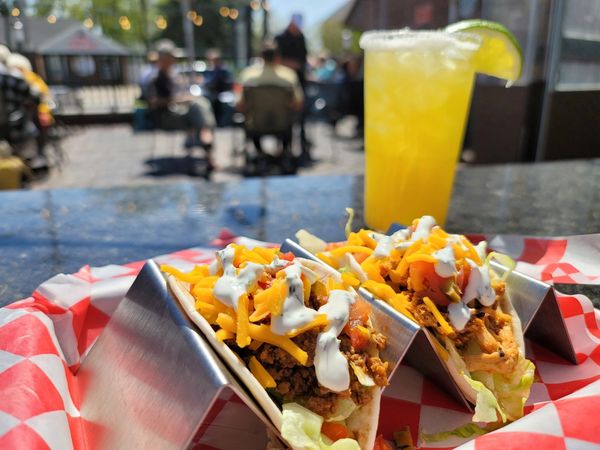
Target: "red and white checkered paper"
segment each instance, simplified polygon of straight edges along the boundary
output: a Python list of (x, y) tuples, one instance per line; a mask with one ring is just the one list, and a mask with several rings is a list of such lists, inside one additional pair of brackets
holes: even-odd
[[(79, 412), (80, 398), (75, 373), (82, 359), (100, 333), (143, 265), (144, 261), (100, 267), (85, 267), (75, 274), (55, 276), (38, 287), (30, 297), (0, 309), (0, 449), (85, 449), (84, 428)], [(537, 447), (545, 449), (583, 449), (600, 448), (600, 331), (598, 327), (600, 313), (586, 296), (556, 294), (577, 354), (579, 365), (572, 365), (534, 343), (527, 342), (527, 353), (537, 366), (536, 378), (526, 409), (525, 417), (501, 429), (467, 442), (455, 438), (439, 443), (419, 442), (421, 448), (451, 448), (463, 444), (465, 448), (481, 450)], [(548, 239), (475, 235), (472, 240), (487, 238), (491, 248), (508, 253), (520, 261), (518, 269), (546, 282), (600, 284), (600, 234)], [(410, 367), (402, 366), (383, 395), (379, 431), (389, 440), (396, 429), (408, 425), (416, 443), (421, 432), (432, 433), (449, 430), (470, 421), (471, 415), (429, 381)], [(248, 441), (238, 442), (229, 428), (223, 433), (219, 423), (231, 423), (229, 417), (246, 417), (245, 405), (233, 395), (217, 403), (195, 439), (197, 449), (223, 449), (244, 448)], [(185, 270), (212, 260), (214, 249), (194, 248), (155, 258), (160, 263), (168, 263)], [(257, 242), (244, 238), (236, 239), (251, 245)]]

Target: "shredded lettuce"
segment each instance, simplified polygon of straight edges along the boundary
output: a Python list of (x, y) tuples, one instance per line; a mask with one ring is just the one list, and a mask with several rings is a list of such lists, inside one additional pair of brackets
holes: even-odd
[(529, 395), (530, 389), (534, 379), (535, 367), (532, 362), (524, 358), (520, 359), (512, 374), (508, 378), (498, 374), (485, 374), (485, 380), (480, 372), (476, 372), (472, 374), (473, 378), (481, 381), (489, 388), (493, 390), (500, 406), (506, 415), (508, 420), (513, 421), (518, 419), (523, 416), (523, 411), (524, 405)]
[(346, 208), (345, 210), (348, 215), (348, 218), (345, 227), (345, 234), (347, 238), (349, 238), (348, 237), (352, 231), (352, 224), (354, 217), (355, 213), (353, 208)]
[(312, 234), (306, 230), (300, 229), (295, 235), (298, 240), (300, 246), (304, 247), (307, 250), (312, 253), (323, 252), (327, 248), (327, 243), (316, 236)]
[(511, 272), (515, 270), (517, 263), (509, 256), (501, 253), (495, 252), (490, 252), (485, 259), (484, 264), (488, 266), (492, 259), (494, 259), (507, 268), (507, 269), (501, 279), (503, 282), (507, 279)]
[(357, 406), (352, 399), (348, 398), (340, 398), (337, 403), (335, 413), (327, 421), (343, 421), (347, 419), (357, 408)]
[(350, 361), (350, 365), (352, 368), (360, 384), (364, 386), (370, 387), (375, 386), (375, 382), (371, 376), (369, 375), (359, 366)]
[(467, 438), (482, 435), (488, 431), (486, 429), (481, 427), (476, 424), (471, 422), (456, 428), (452, 430), (432, 434), (422, 433), (421, 437), (424, 441), (431, 442), (436, 442), (443, 441), (451, 437)]
[(497, 417), (496, 410), (500, 414), (502, 421), (506, 422), (506, 415), (500, 407), (498, 401), (492, 392), (481, 382), (471, 378), (466, 374), (462, 374), (465, 380), (477, 393), (474, 418), (472, 419), (476, 422), (483, 422), (488, 423), (497, 421)]
[(360, 446), (356, 440), (345, 438), (337, 441), (331, 444), (325, 442), (320, 432), (323, 421), (322, 417), (303, 407), (296, 403), (288, 403), (283, 405), (282, 436), (295, 450), (360, 450)]

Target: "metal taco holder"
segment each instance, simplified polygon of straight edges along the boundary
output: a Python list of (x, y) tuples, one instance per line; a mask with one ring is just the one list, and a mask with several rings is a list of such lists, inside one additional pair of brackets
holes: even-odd
[(170, 449), (187, 449), (205, 445), (222, 449), (235, 448), (242, 441), (247, 449), (263, 449), (267, 447), (266, 427), (277, 436), (277, 431), (253, 399), (214, 353), (206, 341), (200, 335), (168, 290), (165, 280), (155, 262), (149, 261), (143, 268), (82, 364), (77, 374), (82, 401), (81, 410), (88, 449), (151, 448), (155, 450)]
[[(518, 316), (521, 321), (524, 334), (530, 339), (561, 356), (573, 364), (577, 363), (575, 351), (571, 341), (555, 295), (551, 286), (516, 271), (511, 271), (506, 279), (507, 293)], [(388, 328), (403, 328), (402, 334), (405, 338), (400, 340), (389, 339), (394, 356), (388, 361), (395, 361), (396, 353), (401, 355), (390, 376), (390, 382), (392, 384), (395, 367), (403, 360), (439, 385), (450, 395), (472, 411), (472, 407), (450, 374), (443, 360), (448, 357), (446, 352), (431, 333), (395, 310), (362, 287), (358, 289), (360, 295), (376, 307), (376, 311), (382, 311), (390, 316)], [(282, 251), (291, 251), (295, 254), (325, 264), (314, 255), (289, 238), (282, 246)], [(500, 277), (509, 269), (493, 260), (490, 265)], [(383, 358), (387, 356), (384, 351)]]
[[(576, 354), (562, 315), (552, 286), (516, 271), (511, 271), (506, 280), (507, 293), (521, 321), (524, 335), (533, 341), (557, 354), (573, 364), (577, 364)], [(503, 276), (508, 268), (492, 260), (491, 265), (493, 269), (499, 276)]]

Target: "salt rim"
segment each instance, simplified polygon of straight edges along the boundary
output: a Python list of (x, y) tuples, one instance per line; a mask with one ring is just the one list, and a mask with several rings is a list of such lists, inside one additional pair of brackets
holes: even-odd
[(459, 32), (455, 33), (448, 33), (442, 30), (438, 31), (426, 30), (412, 30), (408, 28), (396, 30), (376, 30), (363, 33), (359, 42), (360, 47), (365, 50), (392, 50), (412, 48), (418, 45), (420, 50), (427, 49), (439, 49), (446, 46), (453, 45), (460, 50), (475, 51), (480, 47), (482, 40), (480, 36), (470, 33)]

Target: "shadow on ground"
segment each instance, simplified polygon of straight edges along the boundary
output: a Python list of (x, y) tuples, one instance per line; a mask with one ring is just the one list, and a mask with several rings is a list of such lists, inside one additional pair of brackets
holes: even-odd
[(144, 174), (146, 176), (161, 177), (173, 175), (187, 175), (193, 177), (199, 177), (208, 178), (210, 174), (206, 158), (188, 156), (174, 157), (164, 157), (147, 159), (144, 162), (147, 168)]

